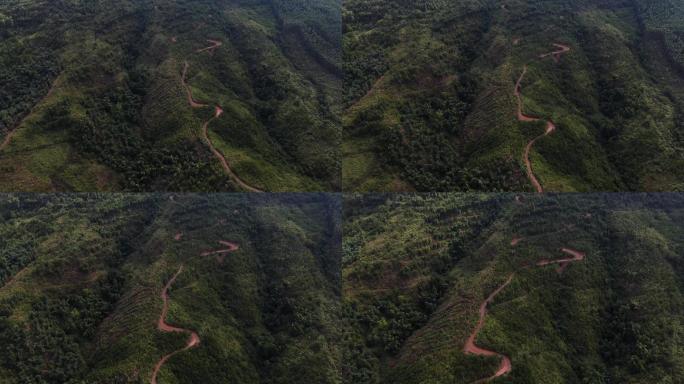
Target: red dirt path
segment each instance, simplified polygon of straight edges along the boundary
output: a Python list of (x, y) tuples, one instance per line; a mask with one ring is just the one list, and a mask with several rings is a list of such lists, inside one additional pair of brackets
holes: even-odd
[[(546, 128), (545, 132), (528, 142), (525, 148), (523, 156), (523, 160), (526, 166), (526, 173), (531, 182), (538, 193), (543, 193), (544, 191), (541, 184), (533, 173), (531, 162), (529, 158), (531, 150), (536, 141), (553, 133), (556, 129), (555, 125), (550, 119), (546, 123)], [(523, 104), (521, 90), (521, 83), (527, 71), (527, 65), (525, 65), (522, 73), (515, 85), (514, 94), (517, 99), (517, 119), (522, 122), (535, 122), (541, 120), (539, 118), (523, 114)], [(570, 51), (570, 47), (560, 44), (552, 44), (560, 49), (559, 50), (543, 54), (538, 57), (542, 59), (551, 55), (557, 63), (560, 59), (561, 55)]]
[[(263, 191), (246, 183), (233, 171), (225, 157), (213, 144), (213, 143), (208, 136), (208, 125), (215, 119), (220, 118), (224, 111), (220, 106), (216, 105), (214, 116), (210, 119), (204, 122), (202, 126), (202, 134), (203, 138), (209, 147), (212, 153), (220, 162), (222, 167), (232, 180), (233, 180), (241, 187), (251, 192), (263, 192)], [(192, 91), (186, 80), (189, 63), (185, 61), (181, 79), (183, 86), (186, 90), (188, 102), (192, 108), (201, 108), (208, 107), (208, 104), (200, 103), (193, 98)], [(208, 51), (212, 53), (222, 45), (221, 41), (208, 39), (212, 44), (211, 46), (195, 51), (198, 53)]]
[(225, 254), (239, 250), (239, 245), (235, 243), (221, 240), (218, 243), (227, 247), (228, 248), (217, 250), (205, 251), (201, 253), (201, 256), (218, 255), (216, 260), (220, 263), (223, 263), (225, 256)]
[(214, 117), (208, 120), (203, 124), (202, 129), (202, 135), (204, 139), (209, 147), (211, 151), (219, 160), (225, 172), (239, 185), (243, 188), (251, 192), (264, 192), (259, 189), (248, 184), (238, 177), (233, 171), (230, 167), (226, 159), (220, 151), (216, 149), (211, 141), (208, 136), (208, 127), (211, 122), (215, 119), (219, 118), (223, 114), (223, 110), (219, 106), (215, 106), (215, 112)]
[[(506, 287), (510, 284), (514, 277), (516, 272), (512, 272), (505, 282), (489, 295), (479, 308), (479, 319), (475, 328), (467, 340), (463, 350), (467, 354), (473, 354), (481, 356), (494, 356), (499, 357), (501, 361), (498, 370), (491, 376), (476, 381), (472, 384), (484, 383), (509, 373), (512, 369), (512, 363), (510, 358), (506, 355), (494, 351), (479, 347), (475, 343), (478, 335), (483, 327), (487, 313), (487, 307), (496, 296)], [(553, 260), (542, 260), (536, 263), (536, 266), (544, 266), (552, 264), (559, 264), (558, 272), (560, 273), (572, 262), (585, 260), (586, 254), (569, 248), (562, 248), (561, 251), (573, 257)], [(511, 245), (515, 246), (522, 238), (515, 238), (511, 241)], [(529, 268), (527, 265), (522, 268)]]
[(468, 354), (473, 354), (483, 356), (498, 356), (501, 360), (499, 367), (495, 374), (489, 377), (476, 381), (475, 383), (485, 382), (504, 375), (510, 372), (512, 368), (512, 364), (509, 357), (491, 350), (478, 347), (475, 343), (478, 335), (484, 324), (487, 312), (487, 306), (506, 286), (510, 284), (516, 273), (511, 273), (506, 281), (493, 292), (481, 305), (479, 311), (479, 320), (477, 325), (468, 339), (464, 347), (464, 352)]
[(569, 254), (573, 257), (564, 259), (554, 260), (542, 260), (537, 263), (538, 266), (543, 266), (551, 264), (558, 264), (558, 272), (562, 273), (569, 264), (570, 263), (576, 261), (582, 261), (586, 256), (584, 253), (574, 250), (567, 248), (562, 248), (561, 251), (565, 253)]
[(197, 102), (193, 97), (191, 88), (186, 81), (187, 71), (189, 67), (189, 62), (185, 61), (181, 79), (183, 85), (186, 90), (188, 102), (192, 108), (201, 108), (209, 106), (206, 104)]
[(206, 256), (214, 254), (221, 254), (233, 252), (239, 249), (239, 245), (235, 243), (230, 242), (221, 240), (222, 241), (218, 241), (218, 243), (227, 247), (226, 249), (215, 250), (209, 251), (205, 251), (201, 253), (201, 256)]
[(553, 45), (560, 49), (559, 50), (543, 54), (542, 54), (538, 57), (541, 59), (551, 56), (553, 57), (555, 62), (559, 62), (560, 60), (561, 55), (570, 51), (571, 49), (570, 47), (562, 44), (554, 43)]
[(190, 335), (185, 347), (170, 353), (162, 357), (157, 363), (154, 368), (151, 380), (151, 384), (157, 384), (157, 376), (162, 366), (168, 359), (177, 354), (199, 345), (200, 341), (198, 334), (194, 331), (187, 329), (172, 326), (165, 322), (168, 313), (169, 301), (168, 291), (179, 275), (183, 270), (183, 266), (181, 266), (174, 276), (169, 280), (163, 289), (161, 295), (163, 302), (163, 306), (157, 327), (161, 332), (171, 332), (186, 333)]
[(224, 44), (220, 41), (211, 39), (207, 39), (208, 42), (212, 43), (212, 45), (208, 47), (196, 50), (196, 53), (200, 53), (205, 51), (209, 51), (212, 54), (220, 47)]
[[(158, 322), (157, 328), (163, 332), (172, 332), (189, 333), (189, 338), (185, 347), (170, 353), (162, 357), (157, 363), (154, 368), (150, 384), (157, 384), (157, 376), (162, 366), (173, 356), (179, 353), (195, 347), (199, 345), (200, 341), (198, 334), (194, 331), (187, 329), (172, 326), (165, 321), (168, 314), (169, 302), (169, 298), (168, 291), (177, 278), (183, 270), (183, 266), (181, 265), (175, 275), (170, 279), (162, 290), (161, 295), (163, 302), (163, 307)], [(227, 249), (203, 252), (201, 256), (213, 254), (221, 254), (219, 261), (222, 262), (225, 253), (233, 252), (239, 249), (239, 245), (235, 243), (221, 240), (219, 243), (228, 247)], [(179, 232), (173, 238), (179, 241), (183, 233)]]

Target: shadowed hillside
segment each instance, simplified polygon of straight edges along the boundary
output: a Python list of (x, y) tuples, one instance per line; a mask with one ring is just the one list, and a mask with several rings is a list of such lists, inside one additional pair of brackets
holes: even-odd
[(684, 196), (671, 194), (649, 195), (644, 194), (524, 195), (439, 194), (374, 197), (353, 196), (345, 197), (343, 259), (343, 304), (346, 320), (343, 376), (346, 383), (521, 383), (676, 383), (684, 381), (684, 294), (683, 226)]
[(535, 191), (668, 191), (683, 189), (684, 77), (684, 5), (679, 1), (621, 0), (586, 1), (582, 0), (430, 1), (348, 1), (343, 4), (345, 67), (343, 182), (346, 191)]
[(155, 383), (269, 383), (338, 383), (339, 352), (335, 345), (340, 291), (340, 201), (327, 196), (290, 194), (275, 196), (237, 194), (233, 196), (115, 195), (74, 195), (0, 196), (0, 383)]
[(339, 93), (341, 88), (339, 4), (335, 1), (318, 2), (267, 0), (128, 0), (124, 1), (12, 0), (0, 4), (0, 165), (0, 191), (98, 191), (102, 190), (159, 191), (303, 191), (339, 189)]

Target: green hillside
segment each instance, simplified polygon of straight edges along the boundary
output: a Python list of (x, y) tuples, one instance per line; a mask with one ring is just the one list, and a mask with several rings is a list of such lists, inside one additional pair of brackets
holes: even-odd
[[(337, 0), (319, 2), (268, 0), (130, 0), (112, 2), (100, 0), (10, 0), (0, 3), (0, 190), (9, 191), (256, 191), (310, 191), (339, 189), (340, 94), (341, 84), (340, 7)], [(224, 112), (214, 118), (217, 105)]]
[[(345, 87), (343, 121), (343, 186), (347, 191), (534, 191), (524, 159), (529, 159), (531, 171), (545, 191), (671, 191), (684, 189), (684, 166), (684, 4), (676, 0), (515, 0), (421, 1), (349, 0), (343, 6)], [(517, 115), (516, 82), (520, 79), (522, 114), (539, 121), (519, 121)], [(544, 136), (550, 120), (556, 129)], [(562, 45), (564, 52), (552, 56)]]
[[(259, 383), (263, 384), (312, 383), (340, 383), (338, 371), (340, 353), (336, 345), (340, 287), (340, 203), (337, 198), (314, 194), (256, 195), (74, 195), (6, 195), (0, 197), (0, 384), (31, 383), (85, 383), (94, 384), (151, 383), (154, 366), (165, 356), (172, 354), (161, 366), (157, 376), (158, 383)], [(167, 323), (183, 330), (176, 332), (160, 331), (157, 325), (163, 309), (162, 288), (169, 284)], [(238, 248), (226, 253), (210, 253), (228, 248), (219, 241), (234, 243)], [(185, 350), (191, 332), (196, 333), (199, 343)]]
[[(393, 383), (465, 384), (492, 377), (503, 367), (504, 357), (511, 359), (510, 371), (486, 382), (551, 384), (564, 383), (684, 383), (684, 210), (684, 196), (673, 194), (602, 194), (566, 195), (456, 194), (402, 195), (352, 196), (345, 197), (343, 257), (343, 306), (346, 319), (343, 374), (346, 383), (366, 384)], [(478, 311), (487, 297), (491, 297), (481, 328), (473, 340), (476, 347), (491, 351), (491, 355), (464, 352), (480, 318)], [(574, 250), (578, 253), (563, 265), (552, 262), (568, 258)]]

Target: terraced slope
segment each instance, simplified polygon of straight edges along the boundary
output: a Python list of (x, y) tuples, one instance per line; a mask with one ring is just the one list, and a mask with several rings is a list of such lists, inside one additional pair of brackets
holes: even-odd
[[(681, 190), (683, 185), (684, 63), (682, 59), (684, 8), (679, 1), (619, 0), (594, 1), (582, 0), (440, 1), (410, 2), (352, 0), (344, 3), (345, 97), (343, 153), (343, 189), (351, 191), (664, 191)], [(524, 105), (523, 115), (539, 120), (515, 118), (519, 103)], [(516, 97), (518, 88), (522, 90), (521, 101)]]
[(392, 196), (350, 196), (345, 199), (343, 274), (344, 309), (347, 316), (344, 383), (398, 383), (466, 384), (471, 383), (627, 383), (678, 382), (684, 380), (681, 325), (684, 318), (684, 260), (681, 256), (684, 245), (683, 228), (684, 196), (674, 194), (641, 195), (637, 194), (523, 195), (499, 194), (452, 194), (420, 195), (407, 194)]
[(323, 195), (127, 195), (110, 194), (106, 195), (3, 195), (0, 200), (0, 382), (8, 384), (35, 382), (55, 384), (74, 383), (228, 383), (249, 384), (339, 383), (339, 358), (335, 344), (339, 314), (340, 205), (336, 198)]
[[(2, 68), (0, 89), (0, 190), (55, 191), (135, 190), (214, 191), (307, 191), (339, 189), (339, 93), (341, 85), (340, 57), (339, 4), (335, 1), (315, 3), (268, 0), (217, 1), (157, 0), (75, 2), (64, 0), (12, 0), (0, 4), (0, 48)], [(219, 106), (224, 113), (207, 127), (203, 124), (214, 115), (214, 106)], [(196, 108), (206, 104), (213, 108)]]

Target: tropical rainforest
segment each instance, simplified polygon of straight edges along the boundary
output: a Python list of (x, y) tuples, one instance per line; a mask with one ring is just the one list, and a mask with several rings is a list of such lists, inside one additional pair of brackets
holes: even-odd
[(347, 0), (343, 5), (344, 92), (343, 97), (343, 184), (345, 191), (556, 191), (681, 191), (684, 187), (684, 3), (680, 0)]
[(3, 0), (0, 4), (0, 191), (320, 191), (340, 189), (340, 97), (342, 87), (340, 5), (338, 0), (306, 1), (302, 0)]
[(681, 194), (480, 194), (440, 193), (432, 194), (347, 195), (344, 201), (342, 270), (343, 356), (342, 374), (345, 382), (359, 384), (457, 384), (480, 383), (541, 384), (620, 383), (639, 384), (684, 382), (684, 198)]
[(234, 194), (212, 195), (132, 194), (34, 194), (26, 195), (0, 195), (0, 383), (91, 384), (249, 383), (253, 384), (338, 383), (341, 351), (336, 346), (339, 314), (341, 238), (341, 202), (339, 196), (319, 194)]

